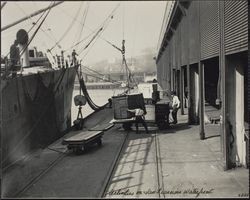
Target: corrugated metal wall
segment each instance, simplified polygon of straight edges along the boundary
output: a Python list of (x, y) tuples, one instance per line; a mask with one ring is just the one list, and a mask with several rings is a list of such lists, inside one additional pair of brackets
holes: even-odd
[(217, 1), (204, 1), (200, 3), (200, 21), (201, 51), (201, 59), (205, 59), (219, 55), (219, 2)]
[(172, 75), (173, 71), (173, 49), (172, 51), (173, 47), (173, 41), (171, 40), (169, 44), (169, 64), (170, 76), (169, 80), (170, 78), (170, 90), (171, 88), (171, 87), (173, 83), (173, 73)]
[(165, 68), (166, 66), (165, 61), (166, 63), (166, 58), (165, 54), (166, 56), (166, 51), (164, 51), (162, 57), (162, 75), (161, 73), (162, 79), (162, 87), (164, 90), (165, 86), (165, 74), (166, 68)]
[(163, 57), (162, 62), (163, 60), (162, 67), (163, 67), (162, 74), (162, 88), (165, 89), (166, 87), (166, 83), (167, 69), (167, 63), (166, 52), (166, 48), (165, 51), (163, 53)]
[(161, 87), (162, 87), (162, 78), (163, 64), (163, 57), (161, 57), (161, 58), (157, 64), (157, 80)]
[[(225, 11), (225, 23), (224, 27), (220, 27), (219, 18), (219, 1), (209, 0), (211, 1), (192, 1), (184, 16), (182, 18), (169, 42), (167, 47), (162, 54), (157, 64), (159, 66), (158, 79), (160, 79), (165, 88), (168, 87), (168, 82), (173, 81), (174, 77), (170, 75), (174, 69), (178, 70), (180, 66), (185, 66), (183, 65), (198, 63), (201, 55), (201, 60), (211, 58), (219, 55), (220, 33), (220, 28), (225, 28), (225, 48), (226, 54), (236, 53), (248, 49), (248, 3), (246, 0), (242, 1), (224, 1)], [(198, 39), (200, 34), (200, 40)]]
[(189, 30), (189, 58), (190, 64), (197, 63), (199, 58), (199, 43), (198, 39), (199, 35), (199, 24), (198, 17), (199, 1), (192, 1), (189, 9), (187, 14)]
[(161, 58), (157, 65), (157, 80), (160, 85), (161, 86), (162, 86), (161, 73), (162, 65), (161, 64), (162, 60)]
[(177, 28), (175, 35), (176, 33), (176, 38), (175, 43), (176, 47), (175, 51), (176, 51), (175, 57), (176, 55), (176, 69), (180, 69), (181, 57), (181, 47), (180, 49), (181, 45), (181, 30), (179, 24)]
[(176, 44), (175, 42), (176, 38), (175, 40), (176, 36), (175, 33), (172, 37), (171, 41), (172, 43), (171, 42), (172, 49), (171, 47), (172, 53), (172, 66), (174, 70), (176, 67), (176, 62), (177, 64), (176, 59)]
[(166, 54), (165, 55), (166, 60), (165, 61), (165, 68), (164, 81), (165, 85), (164, 83), (164, 89), (167, 89), (168, 87), (169, 73), (169, 47), (168, 45), (165, 51)]
[(187, 65), (188, 63), (188, 34), (189, 36), (188, 31), (188, 21), (187, 17), (184, 17), (183, 20), (182, 20), (180, 25), (181, 29), (181, 66)]
[(226, 54), (232, 53), (236, 51), (246, 50), (248, 47), (248, 1), (244, 0), (246, 1), (225, 1), (225, 48)]

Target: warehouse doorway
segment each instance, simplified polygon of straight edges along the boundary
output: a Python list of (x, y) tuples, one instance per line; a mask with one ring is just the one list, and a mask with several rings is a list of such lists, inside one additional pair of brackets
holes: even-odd
[(218, 88), (220, 87), (219, 82), (219, 57), (215, 57), (210, 59), (203, 61), (204, 67), (204, 84), (205, 110), (205, 117), (204, 115), (205, 124), (218, 124), (219, 126), (221, 112), (219, 104), (218, 106), (216, 101), (219, 97), (219, 93)]

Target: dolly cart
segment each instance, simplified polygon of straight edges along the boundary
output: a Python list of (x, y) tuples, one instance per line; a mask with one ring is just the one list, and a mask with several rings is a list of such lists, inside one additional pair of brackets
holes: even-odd
[(90, 146), (94, 144), (96, 144), (99, 146), (103, 145), (102, 144), (102, 137), (104, 133), (103, 131), (83, 131), (81, 130), (80, 132), (75, 135), (71, 137), (64, 139), (62, 142), (63, 145), (69, 145), (66, 147), (70, 150), (72, 148), (74, 153), (79, 153), (83, 152)]

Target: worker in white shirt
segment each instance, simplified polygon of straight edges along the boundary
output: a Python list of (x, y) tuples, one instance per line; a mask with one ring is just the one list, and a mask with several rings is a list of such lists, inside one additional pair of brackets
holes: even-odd
[(129, 110), (128, 108), (129, 113), (130, 112), (131, 112), (135, 113), (136, 121), (135, 119), (136, 127), (136, 132), (138, 135), (138, 123), (142, 123), (142, 124), (144, 127), (146, 131), (147, 134), (148, 132), (147, 124), (146, 124), (144, 115), (145, 113), (143, 109), (142, 108), (138, 108), (136, 109)]
[(177, 96), (175, 91), (173, 91), (171, 92), (172, 102), (172, 108), (173, 108), (172, 112), (173, 124), (177, 124), (177, 114), (178, 110), (180, 107), (180, 101), (178, 97), (179, 96)]

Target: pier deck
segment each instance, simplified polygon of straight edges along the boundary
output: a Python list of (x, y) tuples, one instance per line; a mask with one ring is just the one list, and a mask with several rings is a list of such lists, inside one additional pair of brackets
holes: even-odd
[[(222, 168), (219, 135), (219, 125), (206, 124), (206, 140), (199, 140), (199, 126), (191, 125), (187, 125), (187, 115), (179, 115), (178, 124), (172, 126), (166, 130), (151, 129), (149, 134), (144, 134), (144, 130), (140, 129), (142, 134), (135, 134), (135, 131), (125, 132), (119, 124), (106, 131), (103, 137), (103, 146), (100, 148), (94, 147), (86, 153), (77, 156), (72, 153), (67, 152), (66, 147), (61, 144), (62, 138), (47, 148), (38, 152), (15, 166), (5, 175), (4, 180), (5, 186), (2, 191), (5, 195), (15, 194), (18, 189), (18, 198), (54, 198), (77, 198), (96, 197), (119, 198), (152, 197), (156, 198), (181, 197), (238, 197), (241, 195), (247, 195), (249, 186), (248, 177), (249, 177), (248, 170), (244, 168), (238, 168), (224, 172)], [(103, 123), (107, 123), (113, 118), (113, 110), (108, 108), (98, 112), (98, 118), (95, 113), (87, 119), (85, 125), (86, 130), (99, 124)]]

